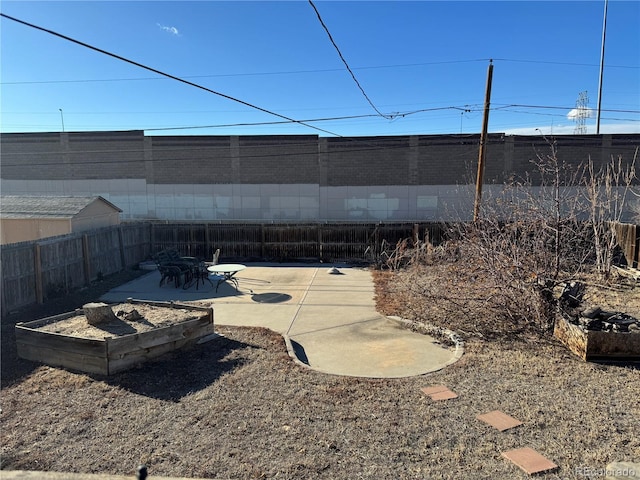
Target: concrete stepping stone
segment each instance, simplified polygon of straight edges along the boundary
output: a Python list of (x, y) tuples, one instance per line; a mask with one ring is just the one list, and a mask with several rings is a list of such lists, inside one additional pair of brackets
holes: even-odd
[(458, 397), (458, 395), (443, 385), (435, 385), (437, 386), (425, 387), (421, 388), (422, 392), (431, 397), (431, 399), (436, 401), (452, 399)]
[(476, 418), (492, 426), (498, 430), (503, 431), (522, 425), (522, 422), (498, 410), (496, 410), (477, 416)]
[(558, 468), (557, 465), (531, 448), (526, 447), (524, 448), (516, 449), (501, 453), (502, 455), (516, 465), (525, 472), (530, 475), (548, 471)]

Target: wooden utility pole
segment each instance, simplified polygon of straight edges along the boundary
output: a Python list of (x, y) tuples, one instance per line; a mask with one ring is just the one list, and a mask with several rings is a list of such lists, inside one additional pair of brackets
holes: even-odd
[(488, 68), (483, 121), (480, 142), (478, 164), (475, 199), (473, 219), (474, 222), (478, 220), (482, 193), (482, 188), (484, 168), (485, 158), (485, 150), (489, 116), (492, 80), (493, 68), (492, 60), (491, 59)]

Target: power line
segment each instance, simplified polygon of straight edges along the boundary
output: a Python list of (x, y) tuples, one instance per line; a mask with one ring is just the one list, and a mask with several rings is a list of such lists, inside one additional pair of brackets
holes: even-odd
[[(185, 79), (202, 78), (236, 77), (251, 76), (267, 76), (278, 75), (301, 74), (312, 74), (319, 73), (340, 72), (344, 70), (340, 68), (333, 68), (331, 69), (316, 69), (285, 71), (267, 72), (255, 72), (216, 74), (180, 76)], [(163, 78), (153, 77), (138, 77), (136, 78), (87, 79), (73, 80), (53, 80), (31, 81), (16, 81), (0, 82), (0, 85), (23, 85), (34, 84), (77, 83), (111, 82), (128, 81), (164, 80)], [(427, 62), (404, 64), (378, 65), (358, 67), (352, 67), (353, 70), (382, 69), (387, 68), (397, 68), (412, 67), (432, 65), (455, 64), (465, 63), (484, 62), (489, 59), (473, 59), (469, 60), (457, 60), (447, 61)]]
[(320, 23), (327, 34), (332, 44), (335, 48), (340, 58), (356, 84), (365, 98), (378, 115), (386, 119), (392, 119), (396, 117), (394, 115), (384, 114), (378, 110), (366, 93), (361, 85), (347, 62), (341, 52), (338, 46), (334, 40), (328, 28), (324, 22), (318, 10), (314, 4), (312, 0), (308, 0), (309, 4), (311, 5), (315, 12)]
[[(266, 72), (249, 72), (218, 74), (196, 75), (182, 75), (181, 78), (189, 79), (202, 78), (239, 77), (250, 76), (266, 76), (300, 74), (308, 74), (338, 72), (343, 70), (338, 68), (332, 68), (330, 69), (317, 69), (297, 70)], [(163, 78), (153, 77), (138, 77), (136, 78), (116, 78), (94, 79), (64, 80), (18, 81), (8, 81), (0, 82), (0, 85), (11, 85), (84, 83), (111, 82), (136, 81), (163, 80)], [(479, 59), (457, 60), (443, 61), (421, 62), (402, 64), (374, 65), (355, 67), (351, 67), (353, 71), (362, 70), (396, 68), (418, 67), (422, 66), (456, 64), (485, 62), (489, 60), (488, 58), (481, 58)], [(493, 60), (505, 62), (558, 65), (575, 66), (598, 67), (598, 64), (592, 64), (584, 63), (519, 59), (494, 58)], [(607, 68), (636, 69), (640, 68), (638, 65), (607, 65)]]
[[(178, 130), (193, 129), (216, 128), (241, 127), (252, 126), (280, 125), (293, 123), (293, 122), (282, 120), (284, 121), (260, 122), (252, 122), (244, 123), (226, 124), (191, 126), (165, 127), (144, 128), (145, 131), (155, 131)], [(371, 114), (366, 114), (362, 115), (357, 115), (338, 117), (334, 117), (314, 119), (310, 119), (300, 120), (303, 122), (309, 122), (332, 121), (350, 119), (377, 117), (377, 115)]]
[[(152, 131), (184, 130), (195, 129), (243, 127), (279, 125), (283, 125), (302, 122), (305, 123), (348, 120), (379, 117), (375, 114), (361, 114), (359, 115), (350, 115), (330, 117), (313, 118), (294, 121), (287, 120), (263, 122), (247, 122), (223, 124), (168, 126), (170, 127), (155, 127), (128, 129), (125, 131), (135, 131), (139, 130)], [(494, 104), (498, 105), (491, 108), (492, 112), (501, 111), (512, 113), (517, 113), (531, 115), (565, 117), (565, 113), (546, 113), (522, 110), (516, 110), (516, 108), (526, 108), (547, 109), (567, 111), (572, 107), (554, 106), (541, 106), (510, 104)], [(477, 113), (482, 111), (482, 107), (478, 105), (466, 105), (462, 106), (452, 106), (428, 108), (396, 113), (396, 118), (404, 118), (415, 114), (448, 110), (459, 111), (463, 113)], [(640, 113), (640, 111), (630, 110), (602, 109), (603, 112), (627, 113), (633, 114)], [(632, 118), (621, 118), (605, 117), (606, 120), (617, 120), (640, 121)], [(74, 114), (78, 114), (78, 112), (70, 112)], [(46, 112), (39, 112), (42, 114), (48, 113)], [(92, 114), (91, 111), (86, 114)]]
[[(149, 131), (179, 130), (196, 129), (257, 126), (280, 125), (318, 122), (348, 120), (367, 118), (375, 118), (379, 116), (375, 114), (361, 114), (359, 115), (352, 115), (296, 120), (287, 120), (264, 122), (247, 122), (228, 124), (202, 125), (163, 127), (155, 127), (128, 129), (124, 131), (136, 131), (140, 130)], [(393, 117), (402, 118), (420, 113), (448, 110), (464, 111), (471, 112), (478, 109), (469, 109), (472, 107), (468, 105), (464, 107), (452, 106), (428, 108), (396, 113)], [(48, 114), (48, 112), (31, 112), (30, 114), (38, 113), (43, 114)], [(89, 115), (94, 114), (94, 112), (83, 112)], [(78, 112), (72, 112), (71, 113), (78, 114)], [(24, 112), (19, 113), (24, 114)]]
[[(498, 61), (520, 63), (544, 64), (557, 65), (580, 66), (594, 67), (598, 67), (598, 64), (579, 63), (573, 62), (544, 61), (537, 60), (515, 59), (498, 58), (494, 58), (493, 61)], [(638, 65), (633, 66), (629, 65), (607, 65), (607, 68), (617, 68), (632, 69), (636, 69), (640, 68)]]
[[(504, 109), (513, 107), (524, 108), (547, 109), (553, 109), (570, 110), (576, 107), (556, 106), (533, 105), (517, 104), (493, 104), (502, 106), (494, 108), (496, 110), (500, 109)], [(611, 109), (602, 109), (602, 111), (610, 112), (640, 114), (640, 110), (633, 110)]]
[(335, 136), (340, 137), (342, 136), (335, 133), (288, 117), (239, 99), (208, 88), (203, 86), (145, 65), (99, 48), (46, 28), (38, 26), (5, 14), (0, 12), (0, 16), (24, 25), (44, 32), (98, 52), (133, 65), (160, 75), (200, 89), (257, 110), (307, 127), (325, 133)]
[[(272, 122), (255, 122), (247, 123), (225, 124), (202, 126), (197, 126), (167, 127), (145, 128), (144, 131), (176, 130), (179, 129), (222, 128), (248, 126), (258, 126), (275, 125), (288, 124), (293, 123), (290, 121), (276, 121)], [(360, 115), (356, 115), (333, 117), (300, 120), (306, 123), (328, 121), (349, 120), (354, 119), (378, 117), (380, 115), (370, 114), (364, 114)], [(407, 116), (426, 112), (452, 109), (456, 110), (465, 110), (460, 107), (451, 106), (449, 107), (438, 107), (427, 109), (422, 109), (395, 114), (394, 117), (399, 117), (403, 118)]]
[[(107, 112), (103, 111), (74, 111), (66, 112), (75, 115), (94, 115), (99, 114), (103, 115), (122, 114), (156, 114), (169, 113), (173, 114), (182, 113), (195, 114), (212, 113), (220, 113), (224, 111), (212, 110), (196, 110), (192, 111), (132, 111), (128, 112), (112, 111)], [(277, 124), (282, 124), (302, 122), (310, 122), (375, 117), (379, 116), (374, 114), (359, 114), (357, 115), (348, 115), (332, 117), (326, 117), (298, 120), (229, 124), (228, 126), (262, 125)], [(443, 110), (451, 110), (466, 111), (470, 110), (474, 112), (482, 111), (482, 105), (478, 104), (454, 105), (411, 110), (395, 113), (393, 117), (403, 117), (419, 113)], [(495, 103), (491, 108), (492, 111), (503, 110), (514, 108), (550, 109), (570, 111), (574, 107), (570, 106), (536, 105), (512, 104), (507, 104)], [(35, 115), (59, 115), (52, 111), (36, 111), (26, 112), (4, 111), (5, 114)], [(640, 110), (612, 109), (602, 109), (602, 112), (640, 114)], [(145, 130), (145, 128), (138, 128), (138, 130)], [(518, 113), (527, 113), (520, 110)]]

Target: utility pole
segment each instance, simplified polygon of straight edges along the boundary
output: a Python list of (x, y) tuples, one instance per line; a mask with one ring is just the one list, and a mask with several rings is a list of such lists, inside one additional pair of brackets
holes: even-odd
[(491, 92), (493, 68), (492, 60), (491, 59), (488, 68), (483, 120), (479, 151), (477, 176), (475, 201), (473, 219), (474, 223), (478, 220), (482, 193), (482, 188), (484, 168), (485, 158), (485, 151), (489, 116)]
[(597, 106), (597, 115), (596, 130), (596, 134), (600, 134), (600, 121), (601, 113), (602, 91), (603, 78), (604, 60), (605, 50), (606, 28), (607, 14), (608, 0), (605, 0), (604, 7), (603, 24), (602, 33), (601, 56), (600, 62), (599, 83)]

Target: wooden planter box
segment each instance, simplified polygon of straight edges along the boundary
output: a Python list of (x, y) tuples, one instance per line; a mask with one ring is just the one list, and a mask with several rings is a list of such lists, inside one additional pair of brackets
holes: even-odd
[(25, 359), (81, 371), (106, 375), (117, 373), (176, 349), (195, 343), (198, 339), (214, 333), (213, 308), (210, 308), (166, 302), (151, 302), (136, 300), (128, 300), (130, 304), (142, 304), (169, 309), (178, 308), (202, 313), (197, 318), (154, 329), (149, 331), (94, 339), (44, 331), (38, 328), (66, 319), (83, 314), (82, 309), (30, 322), (16, 324), (15, 331), (18, 356)]
[(634, 332), (620, 332), (586, 331), (568, 321), (560, 316), (556, 316), (554, 335), (557, 338), (573, 352), (585, 361), (608, 360), (616, 360), (635, 361), (640, 360), (640, 333)]

